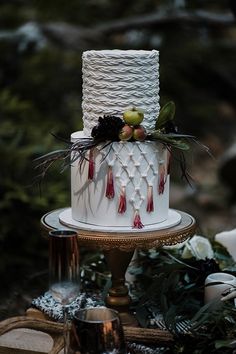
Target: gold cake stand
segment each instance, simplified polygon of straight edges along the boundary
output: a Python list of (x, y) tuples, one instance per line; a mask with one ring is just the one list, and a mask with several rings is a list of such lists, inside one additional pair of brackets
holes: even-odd
[(148, 249), (177, 244), (184, 241), (195, 234), (196, 227), (196, 223), (194, 218), (190, 215), (181, 211), (177, 211), (181, 216), (181, 220), (178, 225), (165, 229), (153, 231), (125, 232), (120, 233), (116, 232), (105, 232), (89, 230), (85, 230), (66, 226), (61, 223), (59, 219), (59, 215), (65, 208), (49, 212), (41, 218), (41, 223), (45, 231), (49, 231), (59, 229), (75, 229), (78, 233), (78, 241), (81, 246), (99, 249), (103, 251), (107, 264), (111, 272), (112, 285), (108, 292), (106, 303), (108, 307), (111, 307), (119, 311), (123, 325), (135, 326), (137, 323), (135, 318), (130, 313), (129, 309), (131, 302), (128, 288), (125, 283), (125, 274), (129, 264), (133, 256), (135, 249)]

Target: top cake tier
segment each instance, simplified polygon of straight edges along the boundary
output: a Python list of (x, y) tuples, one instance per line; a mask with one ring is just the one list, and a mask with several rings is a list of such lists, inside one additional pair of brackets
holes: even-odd
[(136, 50), (109, 50), (93, 51), (85, 51), (82, 58), (83, 64), (83, 100), (82, 105), (83, 113), (84, 135), (90, 136), (92, 128), (97, 124), (98, 118), (107, 115), (111, 115), (122, 116), (122, 114), (127, 107), (136, 107), (144, 110), (144, 120), (141, 124), (149, 131), (153, 129), (160, 109), (159, 102), (159, 52), (155, 50), (150, 51)]

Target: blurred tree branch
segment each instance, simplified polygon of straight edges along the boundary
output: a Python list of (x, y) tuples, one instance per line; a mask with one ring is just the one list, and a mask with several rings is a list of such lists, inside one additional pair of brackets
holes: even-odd
[(229, 26), (235, 24), (234, 16), (230, 13), (221, 14), (217, 14), (207, 11), (197, 10), (199, 11), (179, 11), (164, 12), (162, 11), (155, 13), (129, 18), (123, 20), (115, 21), (110, 22), (103, 25), (97, 26), (97, 30), (98, 30), (106, 34), (111, 31), (124, 31), (128, 29), (143, 27), (162, 26), (166, 26), (178, 24), (182, 25), (184, 24), (197, 25), (216, 26), (214, 27)]
[(229, 12), (222, 14), (218, 14), (207, 11), (197, 10), (199, 11), (191, 11), (161, 12), (139, 16), (110, 21), (96, 26), (89, 29), (82, 27), (80, 27), (61, 22), (53, 23), (49, 23), (41, 25), (42, 30), (46, 36), (62, 45), (75, 49), (79, 48), (88, 41), (91, 43), (111, 33), (124, 32), (128, 30), (141, 28), (160, 27), (164, 27), (174, 25), (184, 25), (186, 24), (194, 26), (204, 25), (211, 28), (228, 27), (236, 24), (233, 14)]
[(0, 39), (4, 39), (13, 40), (21, 38), (27, 42), (36, 42), (40, 39), (42, 41), (47, 38), (62, 47), (74, 50), (80, 50), (90, 45), (96, 46), (97, 42), (102, 42), (108, 35), (118, 33), (123, 33), (129, 30), (155, 28), (155, 29), (176, 26), (180, 27), (185, 25), (196, 26), (204, 26), (213, 29), (223, 28), (232, 26), (236, 24), (233, 14), (229, 12), (222, 14), (217, 14), (212, 12), (199, 10), (193, 11), (177, 10), (179, 11), (160, 11), (155, 13), (138, 16), (124, 18), (120, 20), (114, 20), (100, 24), (90, 28), (86, 27), (73, 25), (66, 22), (53, 22), (41, 23), (29, 22), (23, 25), (16, 30), (12, 31), (0, 31)]

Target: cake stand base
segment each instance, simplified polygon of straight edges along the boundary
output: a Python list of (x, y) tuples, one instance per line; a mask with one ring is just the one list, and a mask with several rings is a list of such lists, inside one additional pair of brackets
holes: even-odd
[(129, 290), (125, 283), (125, 274), (135, 251), (127, 252), (117, 249), (111, 249), (103, 252), (109, 269), (111, 271), (112, 279), (111, 277), (112, 285), (108, 292), (106, 299), (106, 305), (118, 311), (123, 325), (135, 327), (138, 323), (134, 316), (130, 312), (131, 298), (129, 294)]
[[(108, 292), (106, 303), (108, 307), (111, 307), (119, 311), (123, 325), (130, 326), (135, 326), (137, 322), (130, 312), (129, 308), (131, 303), (131, 299), (129, 295), (128, 289), (125, 283), (125, 274), (133, 255), (135, 249), (149, 249), (163, 246), (176, 244), (184, 241), (195, 234), (196, 227), (196, 223), (194, 218), (190, 215), (181, 211), (176, 211), (180, 216), (180, 222), (176, 225), (168, 228), (156, 230), (147, 230), (143, 229), (139, 232), (132, 231), (119, 233), (115, 232), (88, 230), (72, 227), (68, 229), (75, 229), (78, 233), (78, 241), (80, 245), (91, 248), (101, 249), (104, 253), (107, 264), (111, 272), (112, 278), (112, 285)], [(69, 228), (60, 222), (59, 215), (63, 212), (63, 208), (48, 213), (41, 218), (41, 223), (46, 231), (61, 229)]]

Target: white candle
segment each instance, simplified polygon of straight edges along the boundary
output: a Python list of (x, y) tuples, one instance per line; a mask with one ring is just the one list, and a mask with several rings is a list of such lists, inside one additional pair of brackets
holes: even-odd
[[(220, 300), (222, 297), (222, 293), (226, 290), (231, 288), (236, 285), (236, 278), (232, 275), (225, 273), (221, 272), (223, 273), (213, 273), (208, 276), (205, 281), (205, 289), (204, 300), (205, 304), (213, 300)], [(218, 283), (218, 282), (222, 284), (215, 284), (213, 283)]]
[(226, 231), (216, 234), (215, 237), (215, 241), (216, 241), (223, 245), (227, 250), (234, 260), (235, 262), (236, 260), (236, 229), (234, 229), (230, 231)]

